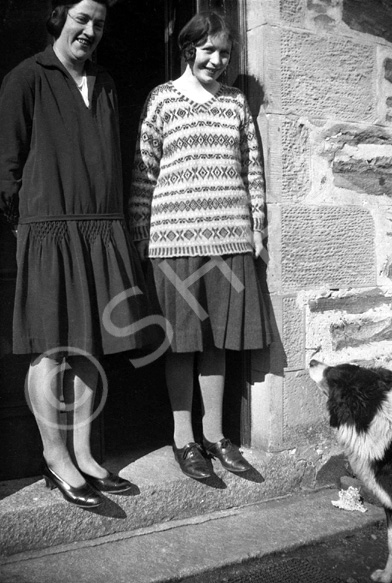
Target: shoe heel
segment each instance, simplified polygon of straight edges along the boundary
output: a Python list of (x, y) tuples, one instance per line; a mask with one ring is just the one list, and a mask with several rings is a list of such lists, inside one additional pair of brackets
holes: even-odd
[(46, 476), (44, 476), (45, 486), (45, 487), (50, 489), (51, 490), (55, 489), (56, 487), (56, 485)]

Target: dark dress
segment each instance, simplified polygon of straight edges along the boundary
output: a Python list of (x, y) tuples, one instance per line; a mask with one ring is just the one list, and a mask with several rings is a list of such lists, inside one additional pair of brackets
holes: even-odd
[[(106, 72), (90, 63), (87, 69), (90, 103), (87, 107), (74, 81), (58, 59), (50, 45), (46, 50), (23, 62), (6, 76), (0, 92), (0, 208), (11, 223), (18, 221), (17, 263), (18, 267), (14, 313), (13, 353), (39, 353), (52, 349), (78, 349), (94, 355), (110, 354), (140, 347), (149, 341), (148, 330), (136, 325), (149, 311), (141, 270), (136, 251), (125, 229), (116, 94), (112, 79)], [(132, 324), (141, 329), (133, 334)]]

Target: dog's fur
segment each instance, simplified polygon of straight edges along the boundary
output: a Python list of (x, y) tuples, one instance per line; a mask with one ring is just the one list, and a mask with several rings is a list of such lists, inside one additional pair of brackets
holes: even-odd
[(343, 364), (335, 366), (328, 366), (316, 360), (311, 360), (309, 364), (309, 374), (327, 396), (327, 406), (330, 417), (330, 425), (336, 429), (338, 441), (343, 447), (355, 474), (374, 495), (379, 499), (385, 510), (387, 522), (389, 556), (384, 570), (376, 570), (371, 576), (372, 580), (387, 583), (392, 583), (392, 371), (382, 368), (365, 368), (350, 364)]

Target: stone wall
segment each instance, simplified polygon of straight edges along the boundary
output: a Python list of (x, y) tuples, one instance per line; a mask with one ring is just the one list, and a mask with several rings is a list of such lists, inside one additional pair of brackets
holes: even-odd
[(380, 0), (247, 0), (248, 69), (251, 107), (257, 119), (263, 143), (266, 168), (268, 225), (267, 229), (267, 281), (272, 307), (275, 337), (270, 353), (254, 356), (252, 365), (252, 445), (271, 451), (290, 450), (294, 453), (307, 451), (317, 470), (336, 447), (326, 417), (325, 400), (307, 375), (307, 362), (317, 349), (319, 359), (330, 364), (358, 360), (366, 364), (392, 365), (392, 39), (391, 35), (392, 7)]

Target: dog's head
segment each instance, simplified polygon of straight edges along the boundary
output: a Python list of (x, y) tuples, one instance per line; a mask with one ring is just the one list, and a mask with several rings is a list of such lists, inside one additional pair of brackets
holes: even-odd
[(370, 369), (350, 364), (342, 364), (335, 366), (328, 366), (321, 362), (312, 359), (309, 364), (309, 375), (317, 384), (328, 398), (327, 406), (330, 414), (330, 422), (333, 427), (338, 427), (343, 424), (354, 425), (357, 431), (366, 431), (374, 417), (388, 398), (388, 394), (392, 388), (392, 372), (385, 369)]

